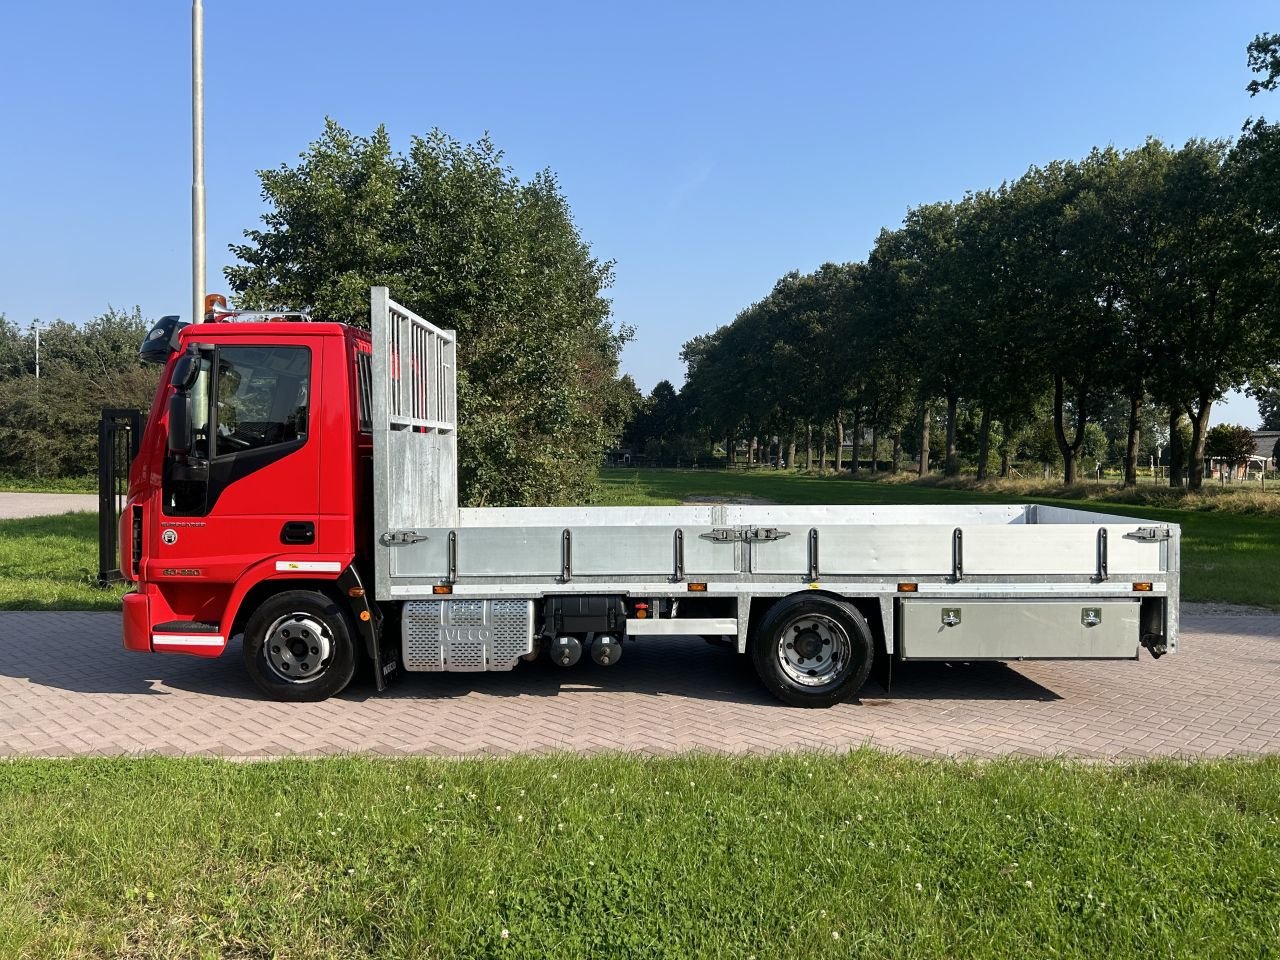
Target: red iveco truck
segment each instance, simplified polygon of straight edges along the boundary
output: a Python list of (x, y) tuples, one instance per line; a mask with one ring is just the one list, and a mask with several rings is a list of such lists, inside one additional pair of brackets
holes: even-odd
[(166, 366), (131, 475), (121, 526), (121, 570), (137, 587), (124, 597), (124, 645), (131, 650), (216, 657), (239, 635), (247, 669), (261, 689), (278, 700), (316, 700), (343, 691), (361, 661), (370, 661), (378, 690), (398, 671), (505, 671), (541, 655), (567, 668), (586, 655), (602, 666), (617, 664), (626, 643), (660, 635), (730, 638), (774, 694), (795, 706), (829, 706), (856, 693), (877, 658), (951, 660), (1049, 658), (1134, 659), (1144, 645), (1155, 657), (1175, 649), (1178, 624), (1179, 529), (1172, 525), (1043, 506), (750, 506), (459, 508), (457, 495), (456, 344), (454, 335), (397, 305), (381, 287), (372, 289), (370, 332), (299, 315), (238, 313), (216, 302), (202, 324), (184, 326), (167, 317), (149, 334), (140, 354)]

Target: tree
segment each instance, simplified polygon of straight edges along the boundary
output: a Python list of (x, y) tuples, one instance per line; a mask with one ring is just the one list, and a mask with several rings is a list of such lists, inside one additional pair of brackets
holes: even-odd
[[(680, 398), (672, 384), (665, 379), (657, 383), (647, 398), (643, 398), (634, 408), (634, 413), (624, 431), (624, 441), (634, 453), (642, 453), (654, 459), (665, 460), (677, 455), (682, 447), (681, 440), (684, 427)], [(630, 376), (624, 376), (624, 381), (630, 384)]]
[(1252, 431), (1242, 425), (1234, 424), (1220, 424), (1209, 430), (1206, 437), (1206, 452), (1208, 456), (1222, 461), (1234, 470), (1248, 463), (1250, 458), (1255, 454), (1257, 447)]
[(1084, 447), (1090, 415), (1115, 391), (1115, 373), (1106, 360), (1122, 340), (1122, 308), (1102, 274), (1106, 253), (1099, 249), (1091, 227), (1077, 215), (1089, 187), (1091, 167), (1098, 159), (1092, 156), (1086, 164), (1058, 163), (1030, 170), (1014, 187), (1013, 194), (1022, 208), (1020, 281), (1040, 296), (1039, 316), (1031, 323), (1030, 354), (1033, 365), (1048, 371), (1052, 388), (1053, 430), (1063, 462), (1064, 485), (1077, 482), (1078, 461)]
[(150, 325), (137, 308), (129, 312), (110, 309), (82, 326), (59, 320), (42, 327), (40, 377), (35, 377), (34, 332), (20, 334), (12, 324), (0, 323), (0, 461), (5, 471), (28, 477), (84, 476), (94, 473), (97, 461), (97, 425), (103, 407), (150, 409), (160, 369), (139, 363), (136, 351)]
[(384, 127), (365, 139), (328, 120), (323, 134), (293, 165), (258, 172), (268, 209), (261, 229), (245, 231), (246, 243), (231, 246), (240, 263), (225, 272), (241, 306), (308, 305), (321, 317), (367, 326), (369, 286), (388, 285), (396, 299), (438, 325), (458, 330), (459, 475), (463, 502), (479, 505), (577, 503), (589, 495), (601, 453), (615, 442), (627, 413), (626, 393), (617, 376), (618, 354), (630, 331), (613, 327), (605, 292), (612, 282), (613, 263), (597, 260), (577, 230), (554, 175), (544, 170), (525, 183), (518, 180), (489, 139), (465, 146), (438, 131), (412, 141), (407, 155), (394, 153)]
[(1272, 91), (1280, 87), (1280, 34), (1259, 34), (1247, 47), (1248, 66), (1251, 71), (1259, 74), (1259, 78), (1249, 82), (1246, 87), (1252, 97), (1263, 91)]
[(1258, 403), (1259, 414), (1261, 419), (1260, 428), (1264, 430), (1280, 430), (1280, 388), (1255, 387), (1252, 392)]
[(1277, 280), (1274, 239), (1262, 225), (1243, 192), (1242, 157), (1219, 142), (1191, 141), (1175, 154), (1160, 195), (1163, 241), (1153, 266), (1161, 280), (1154, 287), (1153, 300), (1159, 317), (1153, 394), (1173, 409), (1184, 411), (1191, 420), (1192, 440), (1189, 461), (1189, 484), (1193, 490), (1202, 486), (1206, 436), (1212, 405), (1230, 389), (1240, 387), (1273, 357), (1277, 341), (1274, 300)]

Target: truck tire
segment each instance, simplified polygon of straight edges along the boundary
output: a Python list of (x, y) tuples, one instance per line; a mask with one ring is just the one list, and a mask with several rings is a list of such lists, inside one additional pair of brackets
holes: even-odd
[(875, 646), (871, 631), (864, 618), (852, 604), (826, 595), (794, 594), (774, 604), (751, 637), (748, 650), (754, 667), (763, 684), (780, 700), (797, 707), (825, 708), (848, 699), (865, 683), (873, 661)]
[(324, 700), (342, 691), (351, 681), (355, 668), (355, 649), (347, 619), (338, 604), (324, 594), (310, 590), (291, 590), (272, 595), (248, 618), (243, 637), (243, 655), (247, 671), (259, 688), (272, 699), (289, 702), (307, 702)]

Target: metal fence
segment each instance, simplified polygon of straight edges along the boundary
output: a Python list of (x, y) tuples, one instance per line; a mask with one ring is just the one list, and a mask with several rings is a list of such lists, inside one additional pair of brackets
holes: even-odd
[(138, 451), (141, 429), (141, 413), (136, 410), (108, 408), (103, 410), (98, 433), (99, 538), (99, 558), (98, 583), (103, 584), (122, 581), (123, 577), (120, 569), (118, 536), (120, 515), (126, 499), (130, 466)]

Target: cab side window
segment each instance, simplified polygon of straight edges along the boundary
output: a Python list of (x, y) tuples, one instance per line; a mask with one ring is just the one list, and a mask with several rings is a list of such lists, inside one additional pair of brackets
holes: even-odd
[(221, 347), (215, 353), (213, 420), (214, 424), (214, 456), (218, 457), (306, 439), (307, 434), (311, 359), (309, 348), (297, 346)]

